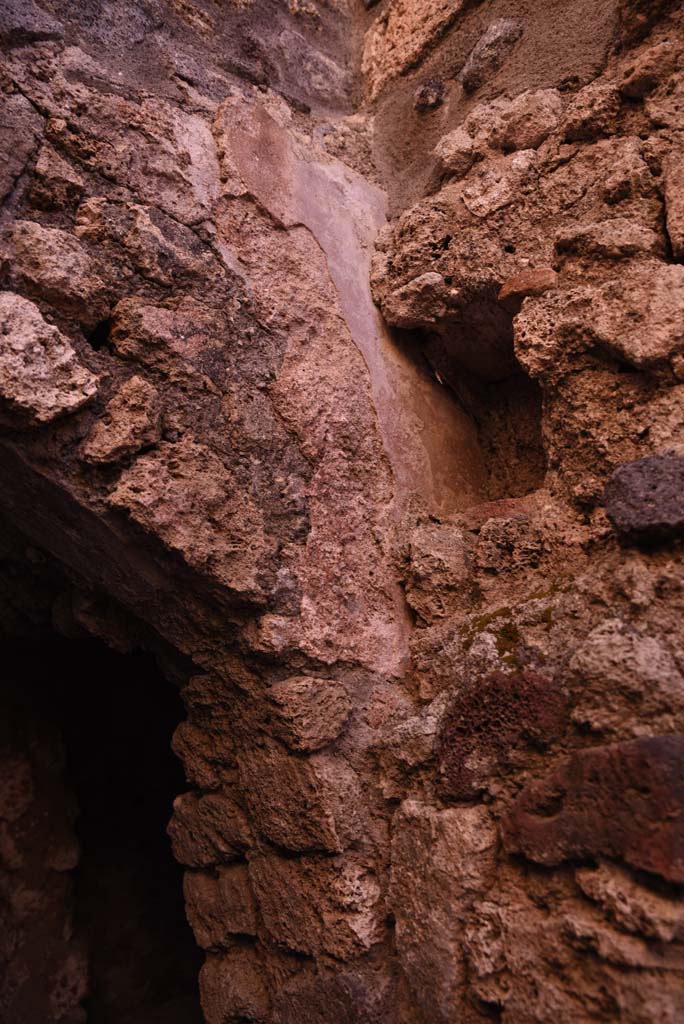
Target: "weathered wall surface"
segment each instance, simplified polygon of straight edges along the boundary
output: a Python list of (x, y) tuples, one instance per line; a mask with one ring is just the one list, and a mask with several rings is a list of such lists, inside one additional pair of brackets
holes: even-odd
[[(117, 647), (145, 644), (181, 672), (188, 715), (173, 739), (191, 788), (177, 799), (169, 834), (186, 872), (187, 916), (207, 957), (200, 982), (206, 1022), (449, 1024), (457, 1022), (677, 1022), (683, 1015), (684, 572), (684, 204), (684, 25), (680, 3), (493, 0), (250, 2), (0, 3), (2, 54), (0, 322), (1, 506), (9, 522), (64, 575), (43, 592), (62, 630), (98, 634)], [(23, 548), (3, 555), (3, 605), (22, 604)]]

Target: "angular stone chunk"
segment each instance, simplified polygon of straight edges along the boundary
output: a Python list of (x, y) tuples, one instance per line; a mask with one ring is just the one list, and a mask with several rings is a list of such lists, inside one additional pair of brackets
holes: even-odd
[(241, 784), (255, 825), (261, 833), (278, 846), (294, 851), (321, 850), (340, 853), (361, 831), (361, 793), (356, 775), (343, 760), (323, 754), (316, 754), (308, 758), (296, 757), (272, 741), (238, 755)]
[(477, 159), (477, 155), (472, 138), (464, 128), (458, 128), (443, 137), (435, 148), (434, 152), (442, 171), (448, 172), (458, 179), (465, 177)]
[(607, 857), (619, 859), (636, 868), (656, 874), (673, 883), (684, 883), (684, 734), (673, 734), (646, 738), (578, 751), (545, 779), (530, 783), (515, 801), (503, 820), (503, 832), (506, 849), (511, 853), (521, 853), (535, 863), (554, 866), (571, 859)]
[(427, 522), (418, 526), (410, 536), (410, 568), (407, 583), (407, 601), (424, 622), (430, 623), (446, 617), (454, 612), (462, 601), (462, 591), (467, 581), (469, 572), (468, 547), (463, 532), (449, 523), (441, 524)]
[(45, 424), (81, 408), (93, 399), (97, 390), (97, 377), (80, 363), (70, 343), (56, 328), (45, 321), (37, 307), (31, 302), (11, 292), (1, 292), (0, 297), (0, 396), (11, 418), (32, 425)]
[(200, 973), (200, 991), (202, 1011), (207, 1024), (228, 1024), (242, 1022), (253, 1024), (263, 1024), (270, 1019), (268, 994), (256, 952), (248, 948), (236, 948), (224, 955), (208, 957)]
[(184, 895), (188, 920), (193, 930), (197, 944), (204, 949), (228, 948), (234, 935), (256, 935), (257, 915), (256, 904), (250, 888), (247, 867), (243, 864), (220, 866), (214, 873), (198, 872), (186, 872), (184, 879)]
[(337, 1024), (389, 1024), (393, 1017), (394, 999), (394, 987), (390, 968), (379, 969), (377, 962), (366, 965), (362, 961), (345, 970), (332, 973), (317, 971), (315, 967), (301, 970), (288, 982), (278, 986), (278, 990), (274, 997), (276, 1017), (280, 1024), (328, 1024), (333, 1021)]
[(622, 217), (612, 219), (586, 225), (565, 228), (558, 232), (555, 244), (557, 252), (575, 254), (600, 259), (623, 259), (643, 253), (650, 254), (660, 254), (663, 250), (663, 244), (660, 237), (653, 231), (639, 223)]
[(191, 792), (180, 796), (174, 802), (174, 810), (168, 829), (174, 855), (179, 862), (189, 867), (205, 867), (226, 862), (241, 857), (251, 842), (251, 831), (244, 813), (232, 797), (224, 793), (213, 793), (199, 797)]
[(287, 859), (271, 855), (264, 855), (251, 859), (249, 865), (250, 878), (265, 925), (277, 943), (297, 952), (315, 956), (325, 953), (343, 960), (358, 956), (368, 951), (382, 936), (383, 909), (380, 900), (381, 890), (376, 876), (356, 854), (347, 854), (333, 858), (316, 856)]
[(465, 130), (479, 142), (483, 142), (490, 147), (508, 152), (518, 150), (538, 148), (556, 128), (561, 118), (563, 106), (560, 94), (555, 88), (524, 92), (513, 99), (499, 98), (475, 108), (468, 116), (465, 123)]
[(428, 272), (410, 281), (392, 293), (383, 307), (383, 312), (388, 322), (402, 329), (424, 328), (434, 324), (447, 313), (446, 299), (448, 290), (442, 276), (436, 273)]
[(411, 990), (425, 1012), (425, 1019), (438, 1024), (449, 1024), (460, 1019), (466, 970), (463, 948), (463, 935), (468, 913), (474, 899), (486, 891), (494, 878), (496, 868), (497, 834), (493, 821), (485, 807), (470, 807), (441, 810), (416, 800), (406, 800), (395, 816), (393, 824), (389, 905), (396, 919), (396, 943), (402, 966)]
[(510, 102), (501, 112), (501, 120), (492, 137), (492, 144), (504, 150), (537, 149), (556, 128), (560, 120), (563, 108), (560, 93), (553, 88), (535, 91), (525, 92)]
[(115, 462), (159, 440), (161, 433), (161, 408), (158, 394), (155, 388), (144, 379), (136, 376), (127, 380), (106, 407), (104, 415), (94, 426), (82, 449), (82, 456), (86, 461), (97, 464)]
[(592, 140), (611, 133), (615, 130), (620, 109), (620, 94), (614, 86), (600, 82), (591, 84), (580, 91), (568, 108), (564, 122), (565, 137), (570, 141)]
[(554, 291), (539, 297), (526, 299), (515, 321), (515, 345), (517, 358), (533, 377), (555, 369), (570, 351), (585, 348), (592, 341), (640, 369), (665, 363), (684, 351), (684, 266), (645, 260), (635, 265), (628, 264), (623, 272), (598, 288), (577, 287), (566, 292)]
[(41, 149), (35, 168), (35, 177), (31, 184), (30, 195), (33, 203), (42, 209), (62, 209), (76, 202), (83, 191), (84, 183), (80, 175), (53, 147), (46, 143)]
[(352, 706), (344, 686), (334, 680), (304, 676), (299, 676), (286, 679), (273, 685), (268, 694), (274, 706), (274, 724), (278, 737), (293, 750), (309, 752), (319, 750), (334, 741), (343, 730), (351, 712)]
[(505, 18), (493, 21), (473, 49), (461, 73), (461, 81), (466, 92), (473, 92), (495, 76), (504, 64), (506, 58), (523, 34), (524, 24), (519, 19)]
[[(42, 124), (42, 120), (26, 98), (20, 94), (8, 95), (0, 95), (0, 203), (9, 194), (35, 148)], [(0, 22), (2, 14), (0, 5)]]
[(86, 331), (108, 316), (109, 304), (106, 286), (94, 270), (91, 258), (75, 237), (61, 229), (47, 228), (40, 224), (28, 221), (16, 221), (2, 249), (3, 262), (8, 266), (10, 282), (53, 305), (55, 309), (75, 319)]
[(623, 465), (614, 472), (606, 486), (605, 495), (606, 512), (618, 533), (628, 541), (649, 543), (669, 540), (684, 534), (684, 456), (669, 454), (661, 456), (652, 456)]
[(484, 218), (516, 201), (522, 188), (529, 182), (536, 171), (537, 155), (534, 150), (522, 150), (493, 163), (489, 163), (481, 170), (472, 176), (473, 180), (468, 182), (463, 191), (463, 201), (469, 212), (478, 217)]
[(177, 444), (162, 443), (152, 452), (142, 456), (123, 474), (109, 499), (112, 506), (128, 513), (142, 528), (158, 537), (166, 546), (180, 555), (190, 567), (216, 580), (219, 584), (249, 600), (261, 600), (261, 590), (258, 580), (258, 564), (266, 549), (262, 516), (247, 493), (243, 492), (221, 460), (210, 450), (185, 438)]

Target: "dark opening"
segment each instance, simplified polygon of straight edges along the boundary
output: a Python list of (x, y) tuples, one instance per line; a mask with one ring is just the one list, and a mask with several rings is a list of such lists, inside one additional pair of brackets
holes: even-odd
[(98, 323), (87, 336), (87, 339), (92, 348), (97, 351), (104, 347), (109, 341), (112, 328), (112, 320), (109, 318)]
[[(17, 937), (13, 956), (30, 976), (19, 999), (13, 977), (0, 978), (0, 1007), (5, 1001), (7, 1024), (37, 1024), (55, 1020), (93, 1024), (201, 1024), (197, 980), (202, 959), (186, 920), (182, 895), (182, 869), (173, 859), (166, 831), (174, 797), (184, 790), (184, 772), (170, 749), (171, 734), (184, 714), (178, 691), (161, 675), (152, 658), (142, 654), (118, 655), (99, 642), (49, 635), (37, 643), (16, 642), (7, 650), (0, 708), (6, 726), (0, 732), (0, 754), (15, 764), (29, 763), (34, 795), (11, 828), (19, 837), (19, 866), (3, 875), (2, 899), (12, 902), (23, 887), (32, 886), (44, 908), (36, 915), (8, 914)], [(17, 791), (10, 774), (0, 780), (0, 810), (4, 796)], [(77, 857), (70, 837), (75, 832), (81, 850)]]
[(418, 343), (423, 355), (441, 382), (450, 388), (458, 402), (475, 423), (487, 472), (488, 484), (483, 500), (518, 497), (531, 493), (543, 485), (546, 471), (546, 460), (542, 435), (542, 396), (540, 386), (524, 373), (514, 354), (513, 311), (498, 301), (499, 284), (490, 283), (472, 291), (453, 316), (444, 318), (431, 333), (418, 333)]

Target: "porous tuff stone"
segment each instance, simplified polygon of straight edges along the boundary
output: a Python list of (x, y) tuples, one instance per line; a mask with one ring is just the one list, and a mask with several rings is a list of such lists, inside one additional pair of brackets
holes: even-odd
[(651, 456), (631, 462), (618, 468), (611, 477), (606, 486), (604, 498), (607, 514), (619, 535), (627, 541), (635, 543), (654, 543), (666, 541), (684, 535), (684, 456), (669, 454), (661, 456)]
[(93, 261), (82, 245), (69, 233), (57, 228), (49, 228), (32, 221), (17, 221), (0, 247), (0, 259), (8, 269), (10, 284), (18, 290), (27, 290), (31, 296), (45, 301), (67, 316), (72, 318), (86, 330), (92, 329), (107, 316), (109, 308), (107, 287), (94, 268)]
[(82, 365), (68, 339), (55, 327), (47, 323), (35, 304), (11, 292), (1, 292), (0, 297), (0, 396), (5, 406), (4, 413), (16, 422), (35, 426), (47, 423), (81, 408), (93, 399), (97, 390), (97, 377)]
[(475, 679), (457, 692), (445, 713), (438, 742), (440, 792), (448, 798), (465, 800), (475, 798), (501, 770), (514, 761), (517, 747), (526, 744), (547, 745), (561, 734), (567, 719), (567, 700), (558, 686), (550, 679), (531, 671), (507, 674), (500, 671), (482, 679)]
[(277, 734), (281, 740), (293, 750), (311, 752), (321, 749), (334, 741), (343, 730), (352, 710), (352, 704), (343, 685), (334, 680), (305, 676), (289, 678), (274, 684), (269, 691), (269, 698), (274, 708), (273, 717)]
[[(262, 0), (76, 3), (13, 0), (0, 23), (0, 184), (4, 246), (0, 287), (32, 301), (98, 383), (92, 401), (25, 431), (31, 418), (5, 401), (0, 444), (0, 633), (52, 622), (71, 636), (88, 631), (123, 649), (150, 648), (179, 688), (188, 713), (173, 737), (192, 792), (177, 799), (170, 831), (175, 857), (187, 863), (186, 904), (206, 956), (200, 990), (207, 1024), (476, 1024), (496, 1018), (511, 1024), (678, 1024), (683, 1019), (681, 895), (653, 869), (669, 869), (663, 832), (676, 822), (650, 768), (623, 787), (625, 752), (599, 756), (598, 782), (584, 774), (581, 795), (528, 814), (524, 827), (562, 830), (561, 861), (542, 865), (502, 846), (500, 826), (516, 797), (592, 749), (684, 733), (684, 577), (678, 545), (654, 551), (616, 542), (599, 501), (612, 472), (631, 461), (684, 450), (684, 269), (681, 262), (682, 0), (465, 0), (384, 0), (368, 11), (361, 0)], [(42, 842), (74, 832), (60, 799), (33, 829), (29, 819), (45, 798), (34, 762), (7, 764), (0, 822), (1, 959), (0, 1016), (57, 1024), (82, 1022), (88, 963), (71, 957), (80, 929), (70, 923), (76, 845), (60, 840), (44, 858)], [(26, 964), (19, 917), (39, 890), (42, 944), (26, 984), (41, 1011), (22, 1015), (13, 999)], [(518, 39), (487, 48), (488, 28), (506, 17), (525, 25)], [(133, 377), (154, 388), (138, 410), (121, 399)], [(45, 16), (64, 22), (64, 38), (42, 38)], [(92, 442), (111, 461), (89, 462), (82, 455)], [(643, 856), (652, 824), (659, 864)], [(449, 764), (455, 789), (442, 789), (440, 769)], [(196, 1016), (194, 987), (180, 1017)]]
[(85, 460), (95, 464), (115, 462), (140, 450), (158, 441), (161, 435), (161, 408), (158, 391), (143, 378), (135, 376), (126, 381), (111, 401), (107, 404), (104, 416), (95, 425), (84, 445), (82, 451)]
[(534, 862), (546, 865), (557, 865), (568, 859), (611, 857), (675, 883), (684, 883), (684, 734), (649, 737), (603, 747), (590, 748), (577, 752), (546, 779), (527, 785), (503, 820), (504, 841), (508, 851), (521, 853)]

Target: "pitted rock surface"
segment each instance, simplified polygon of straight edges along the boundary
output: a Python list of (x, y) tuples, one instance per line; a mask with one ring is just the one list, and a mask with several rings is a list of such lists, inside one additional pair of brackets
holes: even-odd
[(633, 867), (661, 876), (669, 882), (680, 883), (684, 880), (684, 823), (681, 812), (684, 789), (684, 735), (651, 737), (602, 748), (590, 748), (577, 753), (548, 778), (525, 788), (504, 821), (504, 837), (508, 851), (522, 853), (531, 860), (548, 865), (558, 864), (566, 860), (607, 857), (620, 859)]
[[(131, 1024), (486, 1024), (649, 1024), (684, 1020), (682, 867), (684, 324), (683, 212), (684, 14), (680, 0), (286, 0), (25, 0), (0, 0), (0, 636), (13, 656), (0, 684), (0, 1018), (14, 1024), (82, 1024), (88, 1014)], [(93, 807), (111, 827), (113, 805), (122, 807), (116, 842), (88, 845)], [(73, 769), (83, 746), (97, 799), (88, 805)], [(165, 796), (153, 781), (166, 753), (178, 773)], [(144, 664), (144, 669), (87, 672), (94, 647), (106, 666)], [(137, 844), (156, 807), (155, 854)], [(130, 856), (148, 876), (138, 891), (125, 875)], [(85, 908), (88, 879), (101, 895)], [(49, 657), (61, 643), (68, 668)], [(90, 713), (90, 694), (109, 711)], [(175, 906), (179, 931), (165, 927)]]
[(623, 465), (616, 470), (606, 485), (605, 500), (607, 514), (616, 530), (626, 540), (638, 543), (652, 543), (666, 541), (684, 534), (684, 457), (672, 454), (660, 456), (652, 456)]

